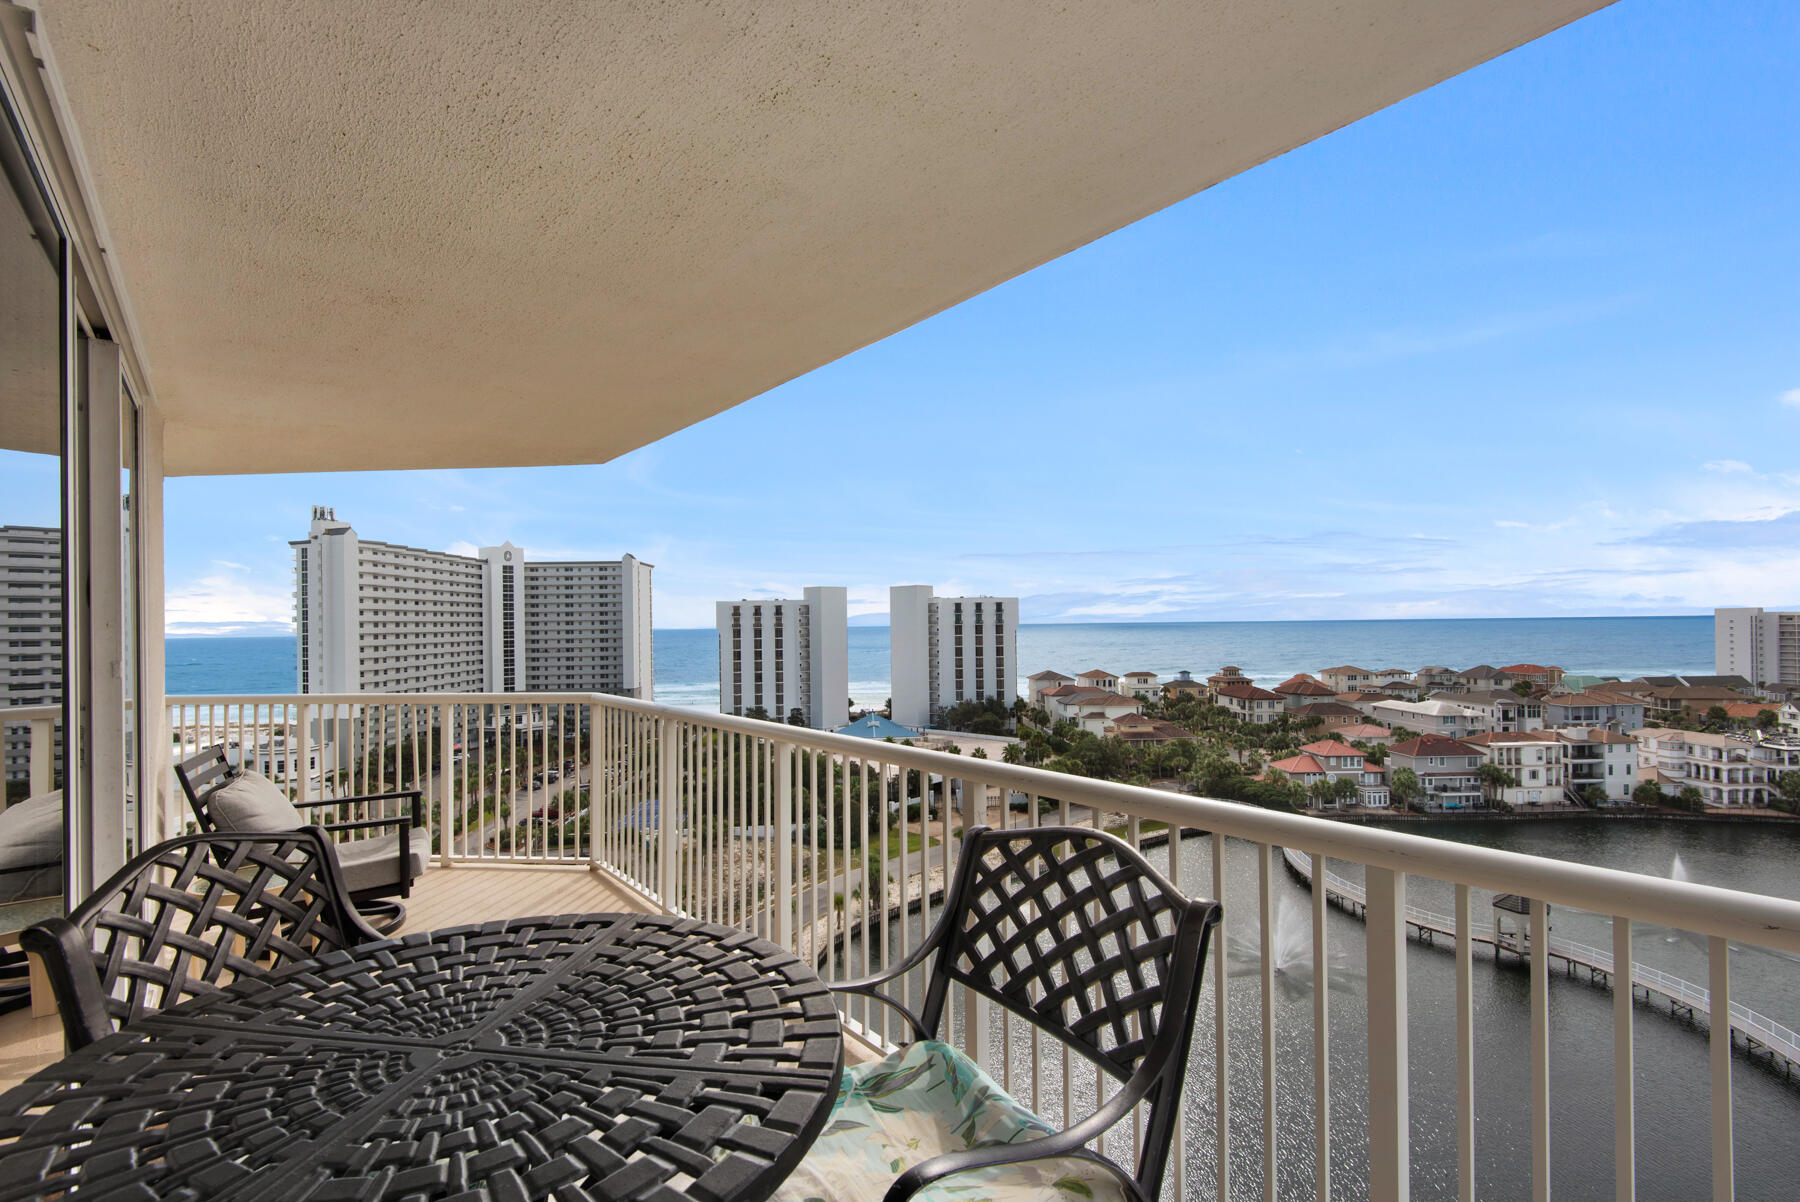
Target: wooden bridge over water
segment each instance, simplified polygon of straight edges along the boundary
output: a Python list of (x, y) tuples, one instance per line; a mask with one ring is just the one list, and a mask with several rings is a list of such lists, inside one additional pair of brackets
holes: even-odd
[[(1732, 1043), (1753, 1058), (1766, 1060), (1770, 1067), (1791, 1081), (1800, 1071), (1800, 1033), (1732, 1001), (1729, 1006)], [(1699, 1015), (1710, 1014), (1709, 989), (1636, 961), (1629, 966), (1633, 996), (1649, 1001), (1666, 1002), (1671, 1014), (1697, 1023)], [(1562, 964), (1570, 977), (1585, 972), (1590, 983), (1612, 987), (1615, 968), (1611, 951), (1551, 936), (1545, 949), (1548, 959)], [(1455, 927), (1451, 917), (1408, 905), (1405, 918), (1408, 930), (1422, 942), (1435, 945), (1441, 935), (1454, 947)], [(1366, 895), (1362, 884), (1326, 871), (1326, 901), (1360, 918), (1366, 914)], [(1530, 951), (1528, 935), (1516, 938), (1470, 930), (1471, 943), (1492, 948), (1497, 963), (1507, 953), (1525, 961)], [(1311, 888), (1312, 869), (1311, 856), (1283, 847), (1283, 858), (1290, 871)]]

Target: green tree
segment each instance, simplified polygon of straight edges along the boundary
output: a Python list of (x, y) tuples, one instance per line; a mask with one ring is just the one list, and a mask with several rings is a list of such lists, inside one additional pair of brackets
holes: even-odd
[(1777, 798), (1774, 803), (1776, 807), (1790, 813), (1800, 812), (1800, 769), (1790, 769), (1780, 775), (1777, 787)]
[(1758, 729), (1765, 731), (1773, 730), (1778, 724), (1779, 716), (1776, 710), (1765, 708), (1758, 713), (1754, 722)]
[(1023, 763), (1025, 758), (1025, 745), (1019, 742), (1013, 742), (1008, 744), (1003, 748), (1002, 759), (1004, 763), (1017, 765)]
[(1389, 785), (1392, 798), (1404, 807), (1410, 807), (1423, 797), (1425, 791), (1422, 783), (1413, 768), (1397, 768), (1391, 775)]
[(1644, 806), (1660, 806), (1664, 804), (1665, 798), (1660, 786), (1653, 780), (1643, 780), (1633, 790), (1631, 795), (1634, 803)]
[(1696, 786), (1690, 784), (1683, 787), (1676, 795), (1674, 800), (1676, 805), (1681, 808), (1696, 812), (1702, 811), (1705, 807), (1705, 796)]
[(758, 706), (754, 706), (745, 710), (743, 716), (762, 721), (770, 721), (770, 716), (768, 712), (764, 707)]
[(799, 707), (795, 707), (790, 710), (786, 720), (787, 724), (793, 726), (803, 726), (807, 725), (803, 711)]
[(1724, 727), (1730, 725), (1730, 715), (1723, 705), (1713, 705), (1708, 708), (1705, 714), (1705, 721), (1710, 725), (1716, 727)]
[(1498, 798), (1504, 789), (1517, 787), (1518, 781), (1515, 775), (1498, 765), (1491, 763), (1482, 763), (1477, 770), (1477, 774), (1484, 787), (1484, 794), (1491, 800)]

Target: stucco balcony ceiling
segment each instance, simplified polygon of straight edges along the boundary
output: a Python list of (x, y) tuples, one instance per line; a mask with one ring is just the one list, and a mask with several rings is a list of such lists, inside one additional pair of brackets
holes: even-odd
[(1598, 8), (1597, 0), (1203, 0), (1022, 6), (985, 3), (705, 5), (549, 2), (463, 3), (40, 0), (37, 39), (69, 115), (153, 395), (167, 419), (167, 467), (174, 474), (601, 462), (698, 421)]

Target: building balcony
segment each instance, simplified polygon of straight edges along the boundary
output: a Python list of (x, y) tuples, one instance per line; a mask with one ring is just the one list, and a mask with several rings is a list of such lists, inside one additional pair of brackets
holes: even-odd
[[(1222, 1140), (1233, 1172), (1245, 1147), (1321, 1148), (1353, 1165), (1410, 1164), (1415, 1152), (1407, 1108), (1444, 1106), (1457, 1126), (1472, 1131), (1475, 1101), (1529, 1113), (1534, 1140), (1549, 1140), (1551, 1108), (1613, 1107), (1622, 1141), (1633, 1136), (1633, 1076), (1552, 1082), (1547, 1013), (1571, 966), (1617, 985), (1616, 951), (1545, 940), (1525, 954), (1533, 1035), (1518, 1051), (1545, 1089), (1514, 1097), (1470, 1058), (1478, 1031), (1470, 1003), (1416, 1010), (1409, 938), (1489, 953), (1486, 908), (1426, 905), (1443, 890), (1478, 898), (1524, 890), (1536, 914), (1582, 912), (1608, 917), (1621, 935), (1634, 925), (1676, 927), (1707, 939), (1721, 956), (1729, 942), (1800, 955), (1800, 904), (947, 754), (594, 694), (170, 697), (167, 721), (177, 756), (221, 741), (329, 766), (325, 775), (285, 772), (286, 787), (300, 800), (416, 786), (426, 794), (433, 861), (410, 903), (408, 930), (554, 910), (660, 909), (742, 926), (786, 945), (833, 980), (899, 961), (917, 928), (897, 921), (903, 898), (935, 897), (955, 865), (959, 834), (974, 824), (1096, 823), (1149, 850), (1182, 889), (1223, 899), (1231, 932), (1207, 970), (1213, 1018), (1198, 1035), (1184, 1143), (1197, 1196), (1208, 1196)], [(1717, 1098), (1735, 1074), (1765, 1072), (1722, 1033), (1800, 1060), (1800, 1044), (1788, 1029), (1696, 981), (1674, 982), (1634, 966), (1638, 988), (1669, 989), (1714, 1018), (1725, 1072), (1694, 1087)], [(1015, 1090), (1057, 1095), (1080, 1071), (1022, 1054), (1023, 1024), (976, 1005), (956, 1039)], [(1274, 905), (1270, 874), (1325, 865), (1331, 878), (1355, 882), (1312, 894), (1312, 931), (1257, 941), (1255, 931), (1292, 925)], [(1463, 1089), (1449, 1092), (1409, 1074), (1404, 1048), (1423, 1012), (1450, 1041)], [(57, 1054), (50, 1020), (14, 1014), (0, 1028), (0, 1067), (17, 1077)], [(1334, 987), (1339, 966), (1364, 997), (1354, 1032), (1337, 1023), (1328, 1042), (1308, 1000), (1292, 1004), (1285, 990)], [(1246, 1104), (1220, 1122), (1213, 1104), (1227, 1063), (1233, 1090), (1286, 1089), (1297, 1071), (1323, 1082), (1314, 1100), (1286, 1094), (1275, 1120)], [(901, 1033), (878, 1015), (849, 1008), (845, 1024), (861, 1052), (887, 1048)], [(1322, 980), (1295, 984), (1294, 939), (1322, 941)], [(887, 782), (887, 813), (854, 805), (848, 782)], [(1433, 788), (1427, 804), (1479, 806), (1479, 795), (1447, 784)], [(1719, 1154), (1730, 1138), (1697, 1123), (1693, 1155)], [(1668, 1020), (1627, 1006), (1612, 1009), (1617, 1031)], [(901, 824), (909, 782), (933, 798), (918, 821)], [(1262, 1005), (1285, 1026), (1263, 1037), (1241, 1020)], [(1328, 904), (1363, 919), (1349, 931), (1325, 920)], [(743, 771), (761, 764), (765, 795)], [(1288, 1125), (1306, 1126), (1308, 1139), (1294, 1143)], [(545, 767), (562, 767), (561, 780), (544, 784)], [(179, 826), (180, 812), (146, 816)], [(1185, 832), (1174, 855), (1168, 832)]]

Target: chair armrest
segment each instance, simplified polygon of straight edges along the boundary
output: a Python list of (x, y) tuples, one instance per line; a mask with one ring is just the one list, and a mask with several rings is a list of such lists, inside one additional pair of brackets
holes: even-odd
[(1072, 1128), (1033, 1140), (942, 1154), (920, 1163), (901, 1175), (887, 1190), (882, 1202), (902, 1202), (919, 1191), (949, 1176), (978, 1169), (1055, 1158), (1075, 1158), (1095, 1164), (1114, 1175), (1128, 1202), (1148, 1202), (1135, 1179), (1120, 1166), (1087, 1149)]
[(422, 789), (411, 789), (372, 794), (299, 802), (293, 803), (300, 809), (354, 804), (363, 802), (411, 799), (410, 809), (412, 825), (423, 826)]
[(1059, 1157), (1078, 1157), (1109, 1169), (1121, 1182), (1129, 1202), (1147, 1202), (1134, 1177), (1112, 1162), (1084, 1147), (1125, 1118), (1163, 1076), (1160, 1070), (1141, 1066), (1112, 1097), (1085, 1118), (1067, 1128), (1033, 1140), (941, 1154), (912, 1167), (895, 1181), (884, 1196), (884, 1202), (899, 1202), (944, 1177), (981, 1168)]
[(114, 1032), (114, 1024), (106, 1006), (88, 935), (67, 918), (58, 916), (37, 923), (21, 932), (20, 943), (27, 952), (37, 955), (45, 967), (63, 1024), (69, 1052), (75, 1051)]
[(941, 922), (925, 938), (902, 962), (881, 973), (839, 982), (825, 982), (833, 993), (845, 993), (868, 997), (882, 1003), (899, 1012), (909, 1023), (917, 1040), (930, 1039), (934, 1033), (926, 1029), (921, 1019), (905, 1004), (881, 991), (878, 986), (897, 979), (923, 964), (936, 950), (941, 938)]
[(398, 826), (403, 829), (410, 829), (410, 823), (404, 815), (395, 817), (352, 820), (342, 822), (318, 824), (324, 829), (330, 831), (369, 829)]

